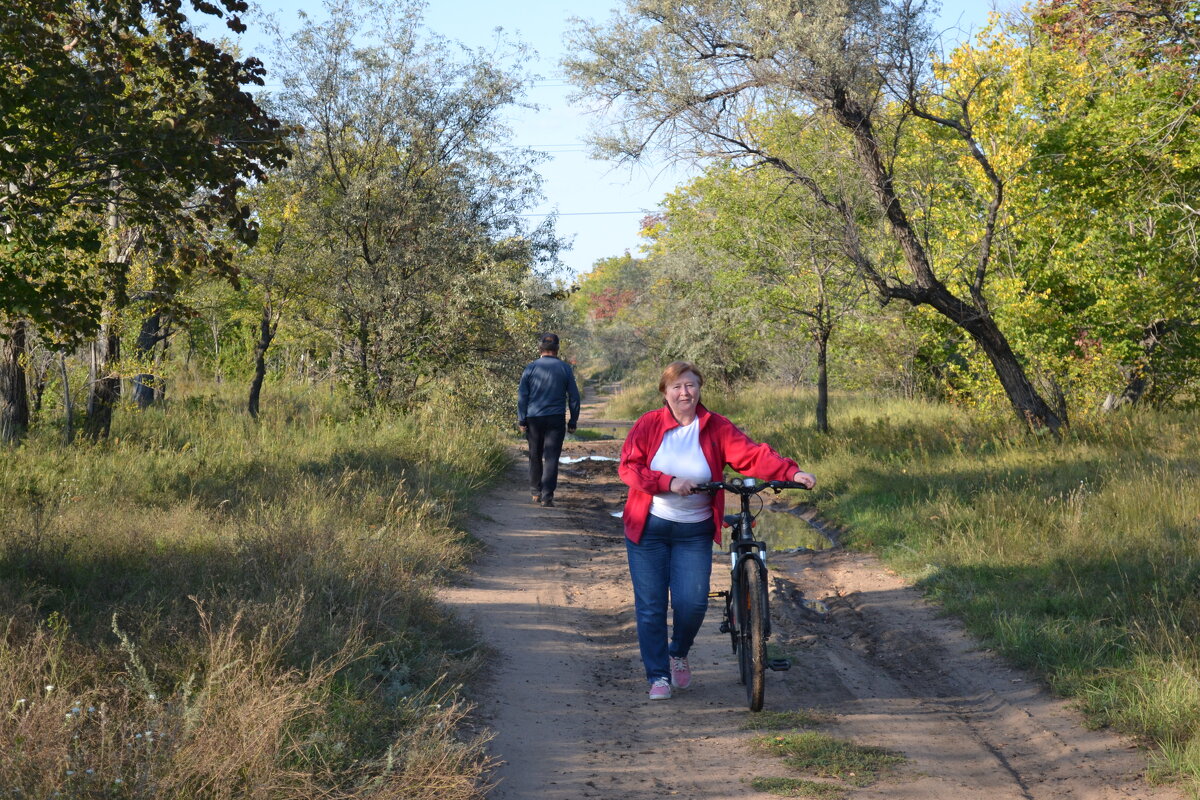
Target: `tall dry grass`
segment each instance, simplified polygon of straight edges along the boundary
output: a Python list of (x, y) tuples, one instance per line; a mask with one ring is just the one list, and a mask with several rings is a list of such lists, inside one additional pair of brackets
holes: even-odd
[(13, 797), (148, 798), (478, 798), (487, 761), (480, 741), (462, 732), (465, 707), (457, 688), (480, 665), (479, 643), (434, 600), (437, 585), (462, 567), (473, 547), (461, 527), (475, 494), (503, 469), (506, 455), (495, 436), (446, 411), (404, 416), (357, 414), (327, 394), (280, 386), (258, 425), (240, 414), (241, 399), (210, 385), (177, 387), (170, 407), (139, 413), (123, 408), (109, 443), (61, 448), (53, 431), (38, 433), (0, 459), (0, 793)]

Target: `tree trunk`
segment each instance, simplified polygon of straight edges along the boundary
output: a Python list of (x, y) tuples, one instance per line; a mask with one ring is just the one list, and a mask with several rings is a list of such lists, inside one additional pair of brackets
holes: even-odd
[[(94, 441), (109, 436), (113, 412), (121, 394), (120, 376), (116, 374), (116, 365), (120, 356), (120, 340), (115, 321), (116, 291), (109, 287), (97, 338), (92, 344), (85, 434)], [(126, 258), (117, 236), (121, 222), (115, 198), (109, 202), (107, 227), (113, 242), (109, 245), (108, 259), (110, 263), (122, 262)], [(119, 172), (114, 168), (112, 178), (114, 185), (119, 183)]]
[(154, 403), (161, 404), (165, 402), (165, 380), (161, 375), (161, 364), (165, 360), (173, 331), (173, 318), (172, 314), (167, 314), (162, 324), (163, 326), (160, 337), (162, 345), (156, 352), (154, 360), (155, 374), (159, 376), (154, 386)]
[(110, 433), (113, 413), (121, 395), (120, 377), (116, 373), (116, 364), (120, 356), (120, 340), (111, 312), (106, 312), (106, 319), (102, 324), (97, 338), (92, 344), (87, 415), (84, 430), (87, 436), (93, 440), (107, 438)]
[[(1033, 428), (1046, 428), (1057, 434), (1064, 422), (1037, 392), (995, 321), (980, 292), (972, 291), (972, 302), (966, 302), (952, 294), (933, 272), (918, 234), (912, 227), (896, 194), (890, 173), (884, 164), (870, 119), (845, 93), (834, 98), (833, 109), (838, 122), (852, 134), (855, 146), (855, 157), (870, 185), (878, 205), (888, 220), (891, 233), (899, 246), (913, 279), (913, 284), (885, 286), (882, 279), (875, 281), (888, 297), (931, 306), (967, 332), (986, 354), (1018, 417)], [(857, 264), (861, 254), (851, 254)]]
[(820, 433), (825, 434), (829, 432), (828, 413), (828, 375), (827, 354), (829, 335), (829, 331), (821, 331), (817, 337), (817, 366), (818, 370), (817, 379), (816, 426)]
[(1008, 342), (990, 314), (960, 300), (952, 295), (940, 283), (930, 295), (929, 304), (968, 333), (988, 358), (1016, 414), (1032, 428), (1045, 428), (1056, 434), (1064, 427), (1064, 419), (1040, 395), (1028, 377)]
[(1133, 364), (1122, 366), (1120, 370), (1126, 381), (1126, 385), (1119, 394), (1108, 394), (1102, 406), (1104, 411), (1112, 411), (1123, 406), (1139, 404), (1151, 386), (1151, 366), (1155, 353), (1164, 343), (1164, 339), (1178, 323), (1163, 319), (1159, 319), (1144, 328), (1141, 342), (1142, 354)]
[(220, 365), (220, 335), (219, 322), (215, 316), (210, 321), (210, 326), (212, 334), (214, 350), (215, 381), (218, 385), (222, 383), (222, 375)]
[(65, 445), (70, 445), (74, 439), (74, 410), (65, 355), (60, 354), (59, 361), (60, 371), (63, 390), (64, 412), (64, 429), (63, 440)]
[[(144, 319), (135, 344), (135, 357), (143, 363), (155, 350), (162, 338), (161, 327), (162, 316), (158, 311)], [(143, 372), (135, 375), (132, 379), (133, 398), (139, 409), (145, 410), (162, 396), (160, 377), (152, 372)]]
[(255, 369), (249, 392), (248, 411), (252, 418), (257, 419), (259, 415), (259, 405), (261, 389), (265, 376), (265, 356), (275, 334), (277, 324), (272, 324), (271, 304), (267, 301), (263, 307), (262, 316), (260, 320), (260, 335), (254, 349), (255, 363)]
[(8, 325), (6, 330), (0, 330), (0, 444), (17, 444), (29, 425), (29, 411), (24, 361), (26, 346), (26, 323), (22, 320)]

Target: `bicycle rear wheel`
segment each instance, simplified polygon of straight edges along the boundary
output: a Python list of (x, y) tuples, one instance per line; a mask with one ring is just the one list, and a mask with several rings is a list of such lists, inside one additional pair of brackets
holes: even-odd
[(745, 685), (748, 708), (756, 712), (762, 710), (765, 688), (766, 642), (765, 630), (766, 599), (760, 566), (756, 558), (748, 557), (743, 560), (739, 585), (738, 610), (740, 618), (738, 650), (740, 681)]

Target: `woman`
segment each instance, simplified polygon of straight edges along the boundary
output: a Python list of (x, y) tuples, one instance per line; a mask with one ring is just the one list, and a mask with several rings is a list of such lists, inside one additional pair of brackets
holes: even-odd
[[(630, 487), (623, 517), (631, 578), (634, 590), (638, 641), (652, 700), (670, 699), (672, 688), (686, 689), (692, 681), (687, 656), (707, 610), (713, 541), (719, 542), (724, 501), (723, 494), (692, 493), (696, 485), (722, 479), (725, 466), (762, 480), (791, 480), (812, 488), (816, 479), (766, 445), (754, 443), (725, 417), (708, 411), (699, 401), (703, 378), (695, 364), (676, 360), (666, 367), (658, 384), (665, 406), (642, 416), (631, 429), (622, 449), (618, 475)], [(668, 644), (666, 622), (668, 595), (673, 612), (672, 636)]]

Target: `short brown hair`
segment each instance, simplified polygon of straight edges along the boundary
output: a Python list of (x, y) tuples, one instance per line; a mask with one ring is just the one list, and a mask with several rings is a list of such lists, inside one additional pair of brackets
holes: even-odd
[(696, 375), (700, 387), (702, 387), (704, 381), (703, 376), (695, 364), (685, 361), (672, 361), (664, 370), (660, 379), (658, 389), (660, 393), (664, 393), (668, 383), (677, 380), (684, 372), (691, 372)]

